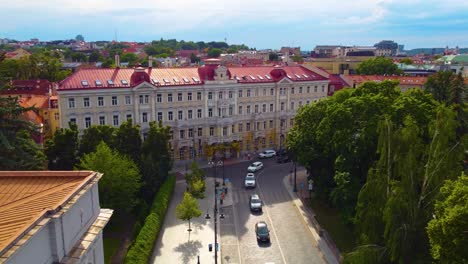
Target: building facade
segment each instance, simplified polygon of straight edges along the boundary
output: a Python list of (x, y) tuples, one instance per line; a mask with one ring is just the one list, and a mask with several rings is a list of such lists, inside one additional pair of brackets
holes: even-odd
[(68, 127), (68, 122), (75, 122), (81, 131), (92, 125), (109, 125), (118, 126), (129, 119), (140, 125), (143, 135), (149, 130), (149, 121), (159, 121), (172, 128), (171, 147), (174, 159), (183, 160), (195, 157), (209, 157), (213, 155), (212, 148), (218, 146), (234, 146), (217, 153), (226, 157), (257, 151), (267, 148), (279, 148), (284, 146), (287, 132), (293, 125), (296, 111), (303, 105), (326, 98), (328, 90), (328, 79), (302, 66), (291, 66), (225, 67), (216, 59), (208, 59), (203, 67), (195, 68), (171, 68), (101, 69), (81, 70), (64, 80), (58, 90), (59, 106), (62, 117), (62, 127)]

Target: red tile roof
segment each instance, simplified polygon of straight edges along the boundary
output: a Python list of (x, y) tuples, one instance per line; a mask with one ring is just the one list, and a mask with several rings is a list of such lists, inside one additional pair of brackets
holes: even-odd
[(11, 83), (12, 88), (1, 92), (1, 94), (14, 95), (26, 94), (35, 95), (48, 95), (50, 89), (53, 95), (55, 91), (53, 84), (47, 80), (41, 79), (36, 80), (13, 80)]
[(420, 86), (424, 85), (427, 79), (427, 77), (423, 77), (401, 76), (391, 76), (371, 75), (347, 75), (343, 76), (343, 78), (347, 83), (349, 87), (353, 87), (354, 82), (357, 86), (358, 85), (364, 82), (372, 81), (379, 82), (386, 80), (398, 80), (400, 81), (400, 85), (409, 85)]
[[(218, 66), (216, 63), (217, 59), (206, 60), (209, 64), (196, 68), (153, 68), (123, 69), (119, 68), (113, 69), (81, 69), (62, 81), (59, 89), (63, 90), (82, 89), (94, 89), (130, 87), (134, 87), (144, 80), (149, 81), (156, 86), (174, 86), (201, 85), (206, 80), (214, 80), (214, 71)], [(284, 78), (288, 78), (295, 82), (308, 81), (327, 80), (328, 79), (313, 71), (301, 66), (286, 66), (282, 67), (276, 66), (254, 66), (252, 67), (228, 67), (228, 75), (231, 79), (235, 79), (242, 83), (271, 82), (277, 82)], [(138, 75), (132, 77), (134, 73)]]

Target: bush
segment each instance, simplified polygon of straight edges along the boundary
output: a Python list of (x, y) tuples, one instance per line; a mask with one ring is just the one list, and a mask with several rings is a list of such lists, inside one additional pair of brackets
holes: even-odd
[(171, 174), (161, 187), (156, 196), (149, 214), (146, 218), (144, 224), (139, 233), (134, 243), (130, 248), (125, 259), (124, 263), (132, 263), (130, 264), (139, 263), (144, 264), (149, 263), (154, 246), (154, 245), (164, 220), (168, 205), (173, 193), (175, 185), (175, 176)]

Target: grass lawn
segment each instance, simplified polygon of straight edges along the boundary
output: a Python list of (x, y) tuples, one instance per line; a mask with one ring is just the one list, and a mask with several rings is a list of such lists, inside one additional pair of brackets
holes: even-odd
[(330, 208), (326, 203), (314, 197), (311, 201), (311, 206), (316, 215), (316, 218), (320, 225), (327, 231), (334, 241), (336, 245), (342, 254), (350, 251), (354, 248), (355, 244), (355, 237), (353, 231), (351, 227), (346, 225), (342, 222), (341, 217), (339, 211), (335, 208)]
[(121, 240), (114, 238), (108, 237), (103, 239), (104, 249), (104, 260), (106, 264), (110, 264), (112, 256), (116, 253), (119, 247)]

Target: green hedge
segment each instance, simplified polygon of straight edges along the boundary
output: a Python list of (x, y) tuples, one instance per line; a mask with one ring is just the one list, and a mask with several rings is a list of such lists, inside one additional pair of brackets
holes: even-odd
[(139, 233), (135, 241), (127, 253), (124, 263), (133, 264), (145, 264), (149, 263), (151, 257), (155, 242), (158, 236), (165, 217), (168, 205), (173, 193), (175, 185), (175, 176), (171, 174), (161, 187), (156, 196), (149, 214), (146, 218), (144, 224)]

